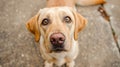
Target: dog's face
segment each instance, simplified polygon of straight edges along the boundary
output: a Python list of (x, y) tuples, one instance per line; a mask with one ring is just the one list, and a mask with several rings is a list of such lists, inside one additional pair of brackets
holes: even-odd
[(36, 16), (35, 16), (27, 22), (27, 27), (35, 36), (35, 40), (38, 42), (40, 39), (40, 45), (43, 45), (45, 47), (46, 51), (51, 52), (56, 52), (69, 51), (72, 47), (72, 43), (78, 39), (78, 34), (80, 30), (84, 27), (86, 23), (86, 19), (84, 18), (79, 14), (71, 8), (67, 7), (56, 7), (52, 8), (45, 8), (40, 10)]

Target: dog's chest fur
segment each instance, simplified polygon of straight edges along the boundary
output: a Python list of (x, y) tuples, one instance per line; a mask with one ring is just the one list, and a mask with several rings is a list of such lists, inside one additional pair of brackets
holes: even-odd
[(55, 64), (59, 66), (63, 65), (66, 61), (66, 59), (65, 59), (67, 55), (67, 53), (63, 52), (61, 53), (52, 53), (50, 54), (52, 58), (53, 57), (55, 60)]

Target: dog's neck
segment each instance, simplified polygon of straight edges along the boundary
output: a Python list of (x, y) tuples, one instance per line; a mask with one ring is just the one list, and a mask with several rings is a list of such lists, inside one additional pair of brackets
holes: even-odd
[(50, 7), (59, 7), (66, 6), (71, 7), (75, 7), (75, 0), (47, 0), (47, 5), (45, 6)]

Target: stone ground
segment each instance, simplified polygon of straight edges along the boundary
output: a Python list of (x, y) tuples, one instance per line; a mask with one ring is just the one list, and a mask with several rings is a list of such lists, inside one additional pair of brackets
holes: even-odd
[[(77, 6), (78, 12), (88, 19), (88, 23), (85, 29), (80, 33), (79, 40), (79, 46), (80, 50), (79, 55), (76, 60), (76, 66), (74, 67), (120, 67), (120, 23), (119, 25), (120, 19), (120, 1), (118, 0), (105, 0), (108, 2), (102, 6), (101, 5), (93, 6), (81, 7), (83, 6)], [(39, 44), (34, 41), (34, 39), (33, 35), (29, 32), (28, 31), (25, 26), (26, 21), (37, 13), (40, 8), (44, 8), (45, 6), (45, 0), (0, 0), (0, 67), (43, 67), (43, 62), (44, 62), (40, 55), (39, 50)], [(107, 20), (102, 16), (106, 14), (105, 13), (101, 13), (99, 10), (100, 7), (102, 7), (108, 16), (109, 20)]]

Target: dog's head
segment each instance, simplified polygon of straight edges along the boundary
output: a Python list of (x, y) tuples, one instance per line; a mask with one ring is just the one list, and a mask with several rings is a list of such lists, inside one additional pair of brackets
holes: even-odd
[(40, 39), (40, 45), (43, 45), (47, 51), (52, 52), (50, 51), (58, 52), (65, 51), (69, 51), (72, 47), (72, 43), (78, 39), (78, 33), (85, 27), (86, 23), (86, 19), (84, 18), (78, 13), (73, 9), (69, 7), (56, 7), (52, 8), (48, 8), (40, 9), (40, 11), (33, 17), (28, 21), (26, 25), (29, 31), (30, 30), (35, 36), (35, 40), (38, 42)]

